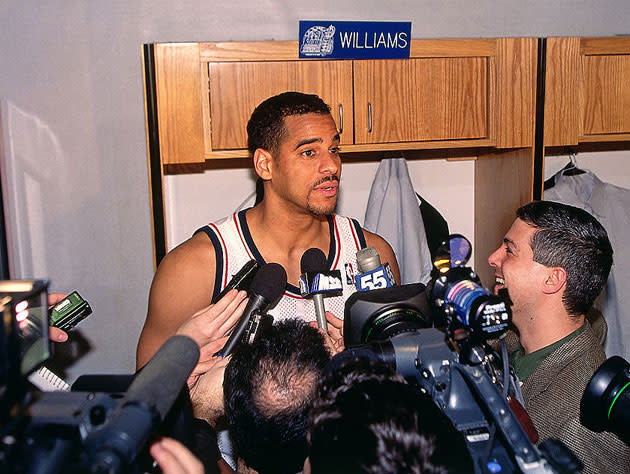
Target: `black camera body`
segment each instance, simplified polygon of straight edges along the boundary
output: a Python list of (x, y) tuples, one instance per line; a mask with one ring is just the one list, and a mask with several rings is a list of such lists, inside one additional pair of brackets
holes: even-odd
[(554, 444), (551, 450), (567, 457), (571, 461), (564, 465), (548, 454), (543, 455), (530, 439), (511, 408), (508, 400), (516, 396), (513, 383), (503, 367), (496, 367), (500, 358), (486, 344), (488, 339), (497, 338), (506, 330), (511, 319), (509, 301), (484, 289), (474, 271), (464, 266), (470, 254), (470, 244), (464, 237), (456, 235), (443, 245), (433, 277), (427, 285), (415, 284), (354, 293), (346, 302), (344, 320), (344, 339), (346, 351), (337, 356), (335, 365), (342, 364), (344, 360), (357, 357), (382, 360), (393, 365), (396, 372), (428, 394), (463, 436), (477, 472), (573, 472), (580, 463), (567, 448)]
[(26, 377), (50, 357), (47, 280), (0, 281), (0, 472), (12, 473), (107, 472), (143, 472), (153, 464), (148, 452), (148, 442), (154, 434), (168, 435), (186, 443), (191, 441), (193, 411), (185, 382), (200, 357), (197, 342), (185, 336), (174, 336), (167, 340), (138, 374), (82, 376), (72, 388), (82, 383), (83, 387), (71, 392), (39, 392), (30, 388)]

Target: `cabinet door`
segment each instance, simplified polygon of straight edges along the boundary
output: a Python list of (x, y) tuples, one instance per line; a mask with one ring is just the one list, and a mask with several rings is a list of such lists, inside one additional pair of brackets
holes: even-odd
[(599, 135), (623, 133), (630, 133), (630, 54), (611, 54), (609, 55), (586, 55), (583, 60), (584, 82), (584, 96), (583, 135)]
[(592, 38), (551, 38), (547, 39), (545, 110), (545, 146), (576, 145), (583, 142), (629, 141), (630, 137), (630, 38), (624, 37)]
[(355, 112), (355, 135), (357, 144), (447, 140), (458, 139), (476, 139), (489, 137), (488, 112), (488, 76), (489, 66), (487, 57), (457, 57), (451, 58), (438, 57), (404, 60), (374, 60), (354, 62)]
[(287, 91), (297, 91), (319, 95), (331, 107), (331, 111), (341, 133), (341, 144), (351, 144), (353, 139), (352, 106), (352, 61), (279, 61), (277, 62), (233, 62), (209, 63), (210, 110), (211, 146), (212, 150), (247, 149), (246, 125), (254, 108), (266, 98)]

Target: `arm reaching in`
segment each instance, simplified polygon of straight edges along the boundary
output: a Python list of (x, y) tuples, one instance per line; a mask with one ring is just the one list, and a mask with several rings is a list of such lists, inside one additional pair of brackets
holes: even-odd
[(176, 332), (177, 334), (189, 336), (200, 346), (201, 352), (199, 361), (188, 380), (188, 387), (192, 392), (200, 376), (212, 368), (220, 359), (211, 356), (220, 349), (226, 341), (227, 335), (240, 319), (247, 303), (247, 293), (244, 291), (230, 290), (221, 300), (197, 312), (183, 323)]

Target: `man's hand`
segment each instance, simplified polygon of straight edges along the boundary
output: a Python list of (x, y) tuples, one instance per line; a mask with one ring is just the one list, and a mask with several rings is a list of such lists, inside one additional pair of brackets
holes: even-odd
[(170, 438), (162, 438), (151, 445), (150, 450), (150, 454), (156, 461), (164, 474), (204, 474), (204, 467), (198, 458), (180, 442)]
[(230, 359), (229, 357), (226, 358), (216, 358), (212, 367), (199, 376), (197, 382), (191, 391), (191, 399), (195, 417), (206, 421), (213, 427), (215, 427), (217, 419), (224, 414), (223, 382), (225, 369)]
[[(65, 342), (68, 338), (68, 334), (62, 330), (51, 326), (49, 329), (49, 337), (51, 341), (58, 342)], [(67, 296), (67, 294), (57, 293), (49, 293), (48, 296), (48, 301), (47, 301), (49, 309)]]
[(193, 390), (200, 376), (214, 366), (220, 359), (211, 356), (222, 347), (226, 341), (228, 332), (236, 325), (243, 313), (247, 302), (245, 291), (230, 290), (220, 301), (197, 312), (183, 323), (177, 330), (177, 334), (185, 335), (195, 340), (200, 347), (200, 359), (188, 380), (189, 389)]
[(319, 329), (324, 336), (326, 344), (330, 351), (332, 356), (344, 350), (345, 348), (343, 337), (343, 320), (336, 317), (330, 312), (326, 311), (325, 315), (328, 323), (328, 332), (318, 328), (317, 322), (310, 322), (309, 325)]

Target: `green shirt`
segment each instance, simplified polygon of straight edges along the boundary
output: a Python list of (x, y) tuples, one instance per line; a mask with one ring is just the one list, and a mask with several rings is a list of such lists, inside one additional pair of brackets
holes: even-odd
[(526, 355), (525, 351), (519, 341), (516, 349), (512, 353), (510, 356), (510, 363), (514, 368), (517, 375), (522, 383), (531, 374), (542, 361), (560, 346), (577, 336), (585, 330), (587, 324), (583, 324), (582, 326), (565, 337), (558, 341), (550, 345)]

